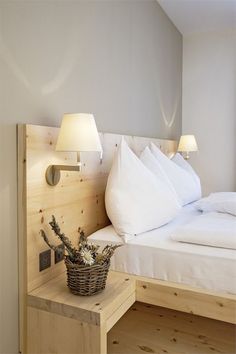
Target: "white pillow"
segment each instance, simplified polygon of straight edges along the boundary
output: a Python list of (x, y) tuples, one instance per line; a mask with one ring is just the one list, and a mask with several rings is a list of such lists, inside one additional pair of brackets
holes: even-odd
[(172, 190), (173, 194), (173, 198), (177, 199), (180, 204), (181, 204), (181, 201), (180, 201), (172, 183), (171, 182), (160, 164), (156, 158), (154, 156), (148, 146), (143, 151), (140, 156), (140, 159), (145, 166), (160, 180), (164, 183), (168, 185), (168, 187)]
[(177, 165), (185, 170), (191, 174), (194, 179), (196, 183), (196, 190), (198, 190), (199, 196), (198, 200), (199, 199), (200, 199), (202, 195), (201, 184), (200, 178), (199, 177), (195, 171), (189, 163), (185, 160), (181, 154), (177, 153), (176, 153), (172, 159), (172, 161), (176, 163)]
[(173, 197), (173, 193), (167, 185), (163, 181), (159, 180), (148, 170), (134, 153), (130, 149), (123, 139), (114, 159), (113, 164), (108, 179), (105, 196), (106, 211), (117, 233), (122, 236), (126, 241), (136, 235), (159, 227), (171, 221), (177, 214), (180, 208), (177, 200)]
[(185, 170), (172, 161), (165, 155), (163, 154), (157, 146), (152, 143), (150, 145), (150, 149), (153, 154), (161, 165), (169, 179), (173, 185), (182, 205), (185, 205), (197, 200), (202, 196), (199, 194), (199, 190), (196, 186), (196, 182), (192, 177), (190, 173)]
[(210, 212), (215, 211), (217, 212), (228, 213), (236, 216), (236, 192), (219, 192), (217, 193), (213, 193), (211, 194), (207, 197), (200, 200), (195, 203), (195, 207), (200, 210), (204, 212)]
[(199, 177), (196, 173), (195, 171), (189, 163), (183, 157), (180, 153), (176, 153), (172, 158), (171, 160), (176, 163), (179, 167), (181, 167), (187, 171), (195, 178), (199, 179)]

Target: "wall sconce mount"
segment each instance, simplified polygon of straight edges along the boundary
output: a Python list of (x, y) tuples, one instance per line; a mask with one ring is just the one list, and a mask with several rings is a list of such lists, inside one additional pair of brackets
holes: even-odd
[(81, 163), (79, 160), (79, 154), (78, 152), (77, 165), (49, 165), (46, 171), (46, 180), (49, 185), (54, 186), (58, 184), (60, 180), (61, 175), (61, 171), (75, 171), (80, 172), (81, 170)]

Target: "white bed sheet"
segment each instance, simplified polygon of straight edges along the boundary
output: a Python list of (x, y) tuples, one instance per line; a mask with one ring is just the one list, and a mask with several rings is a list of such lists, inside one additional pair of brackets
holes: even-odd
[[(176, 227), (184, 224), (200, 213), (194, 206), (194, 203), (185, 206), (174, 220), (168, 224), (159, 228), (139, 235), (121, 247), (117, 249), (111, 261), (111, 269), (132, 274), (185, 284), (201, 288), (227, 293), (236, 294), (236, 250), (225, 249), (178, 242), (171, 239), (171, 233)], [(90, 240), (98, 244), (102, 247), (109, 243), (122, 243), (122, 239), (116, 233), (112, 225), (110, 225), (90, 235)]]

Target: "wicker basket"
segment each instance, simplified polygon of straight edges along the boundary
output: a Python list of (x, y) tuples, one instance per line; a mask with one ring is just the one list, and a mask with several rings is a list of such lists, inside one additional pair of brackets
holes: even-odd
[(67, 270), (67, 284), (73, 294), (77, 295), (88, 296), (96, 294), (100, 292), (105, 289), (107, 277), (110, 265), (110, 262), (100, 265), (85, 266), (77, 264), (72, 263), (66, 255), (65, 262)]

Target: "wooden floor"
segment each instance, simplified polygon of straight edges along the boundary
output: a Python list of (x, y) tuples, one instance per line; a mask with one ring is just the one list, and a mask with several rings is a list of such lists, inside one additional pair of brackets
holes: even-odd
[(144, 353), (194, 354), (223, 353), (232, 354), (236, 354), (236, 327), (230, 324), (184, 313), (163, 308), (136, 302), (132, 307), (119, 321), (111, 330), (108, 335), (108, 354), (146, 354)]

